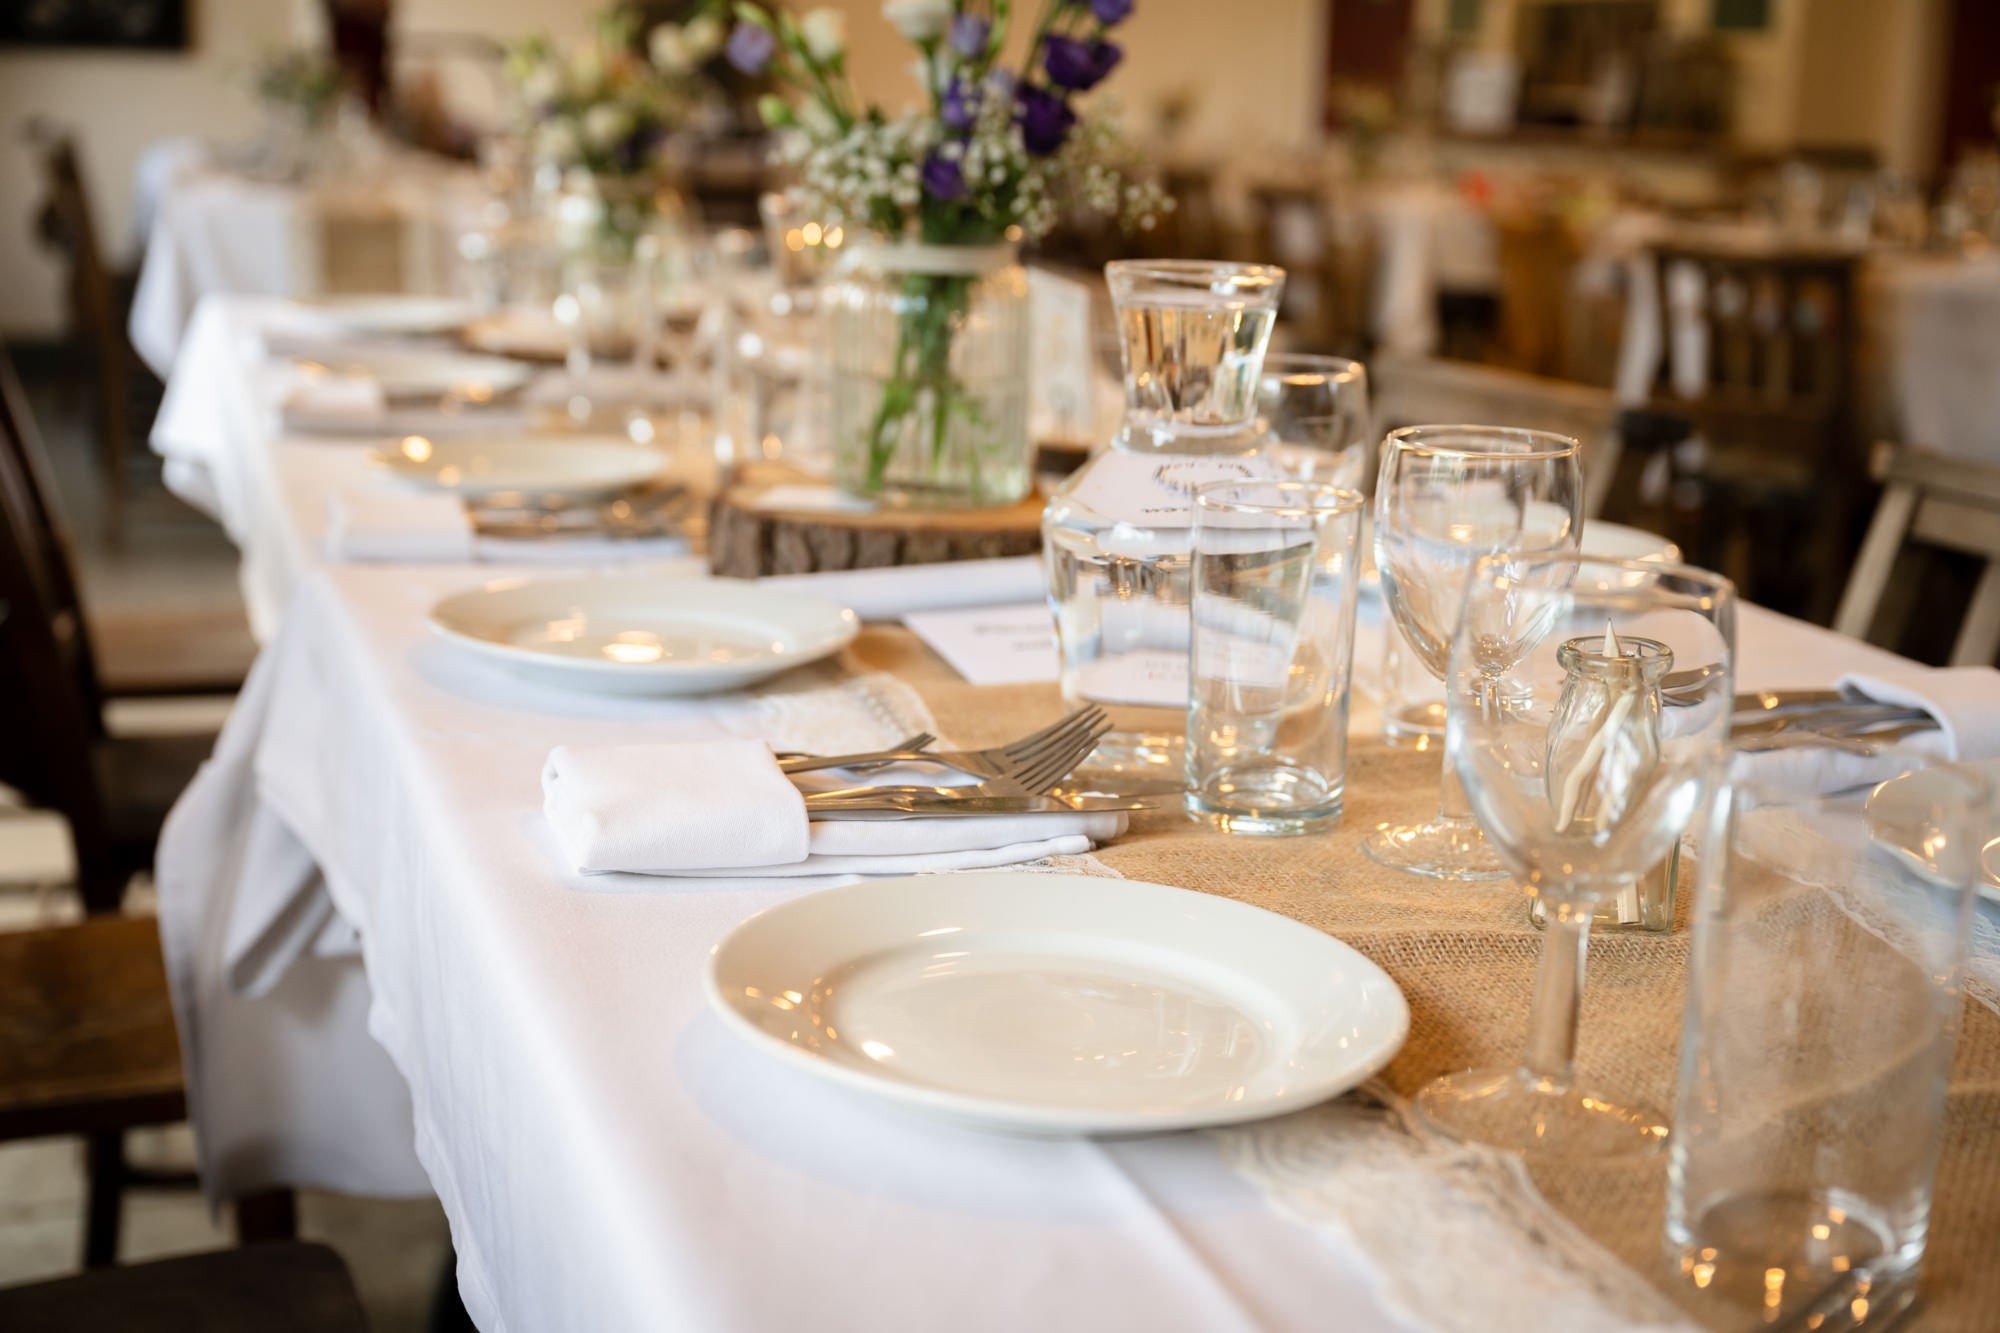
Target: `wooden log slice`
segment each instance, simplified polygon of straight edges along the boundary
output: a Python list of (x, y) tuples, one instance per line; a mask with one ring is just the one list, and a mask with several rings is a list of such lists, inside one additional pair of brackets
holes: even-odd
[(760, 507), (761, 498), (775, 486), (809, 484), (802, 476), (776, 465), (750, 465), (738, 482), (717, 496), (710, 515), (708, 542), (710, 570), (720, 576), (741, 577), (860, 569), (1039, 554), (1040, 523), (1045, 499), (1036, 493), (1006, 508), (940, 511), (886, 509), (863, 513)]

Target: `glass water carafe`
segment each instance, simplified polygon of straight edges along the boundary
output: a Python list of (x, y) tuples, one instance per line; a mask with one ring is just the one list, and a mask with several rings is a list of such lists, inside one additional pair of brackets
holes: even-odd
[(1189, 570), (1194, 491), (1208, 481), (1276, 478), (1283, 474), (1255, 423), (1258, 380), (1285, 277), (1272, 266), (1201, 261), (1120, 261), (1107, 265), (1107, 278), (1120, 329), (1126, 405), (1123, 425), (1111, 445), (1070, 478), (1044, 509), (1043, 542), (1061, 656), (1061, 687), (1066, 707), (1094, 701), (1108, 707), (1115, 728), (1089, 761), (1092, 769), (1179, 774), (1188, 696)]

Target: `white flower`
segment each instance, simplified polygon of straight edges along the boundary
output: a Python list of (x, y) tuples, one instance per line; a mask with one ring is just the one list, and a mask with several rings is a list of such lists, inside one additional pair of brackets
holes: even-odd
[(690, 42), (687, 31), (677, 24), (663, 23), (653, 29), (648, 38), (648, 50), (651, 61), (660, 70), (670, 73), (683, 73), (693, 68), (699, 60)]
[(613, 104), (600, 103), (589, 108), (583, 117), (582, 130), (583, 140), (593, 149), (603, 151), (616, 146), (632, 131), (633, 123), (630, 113), (623, 107)]
[(722, 23), (713, 15), (704, 13), (689, 21), (683, 30), (683, 37), (687, 48), (696, 63), (704, 61), (713, 55), (722, 47), (727, 35)]
[(838, 131), (838, 126), (831, 112), (816, 98), (808, 98), (795, 108), (800, 124), (814, 140), (824, 140), (832, 138)]
[(807, 51), (815, 61), (825, 65), (841, 56), (845, 50), (846, 16), (844, 12), (827, 6), (819, 6), (806, 13), (799, 21), (800, 33)]
[(951, 24), (955, 12), (952, 0), (885, 0), (882, 11), (884, 17), (908, 39), (914, 42), (934, 41), (942, 36)]
[(535, 65), (522, 82), (521, 89), (523, 98), (530, 106), (539, 107), (555, 101), (562, 91), (562, 74), (552, 63), (544, 61)]
[(538, 161), (567, 165), (578, 158), (581, 146), (573, 124), (566, 118), (557, 117), (546, 122), (537, 131), (535, 143), (535, 155)]
[(569, 77), (572, 88), (586, 95), (595, 90), (603, 80), (604, 64), (601, 54), (593, 43), (578, 49), (570, 59)]

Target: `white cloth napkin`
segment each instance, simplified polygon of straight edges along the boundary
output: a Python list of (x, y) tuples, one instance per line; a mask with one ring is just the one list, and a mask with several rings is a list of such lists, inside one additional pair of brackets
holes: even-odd
[(1873, 756), (1816, 746), (1742, 753), (1735, 756), (1735, 781), (1762, 803), (1829, 795), (1882, 782), (1918, 767), (1936, 763), (2000, 758), (2000, 672), (1988, 667), (1931, 668), (1914, 665), (1898, 670), (1840, 676), (1836, 687), (1870, 701), (1922, 709), (1938, 721), (1938, 730), (1916, 732)]
[(371, 376), (346, 374), (315, 374), (303, 378), (286, 393), (282, 407), (287, 423), (299, 419), (327, 420), (340, 423), (379, 422), (387, 413), (387, 400), (380, 383)]
[[(565, 858), (582, 874), (613, 872), (704, 878), (755, 878), (855, 874), (893, 874), (988, 867), (1087, 851), (1094, 841), (1118, 836), (1127, 822), (1121, 812), (1029, 814), (932, 819), (811, 822), (801, 791), (779, 768), (768, 746), (761, 741), (733, 740), (694, 743), (556, 747), (543, 770), (544, 812)], [(876, 776), (875, 783), (911, 781), (906, 774)]]
[(329, 559), (338, 562), (394, 562), (469, 561), (474, 558), (474, 528), (461, 499), (450, 493), (413, 493), (371, 488), (334, 492), (328, 496), (326, 544)]

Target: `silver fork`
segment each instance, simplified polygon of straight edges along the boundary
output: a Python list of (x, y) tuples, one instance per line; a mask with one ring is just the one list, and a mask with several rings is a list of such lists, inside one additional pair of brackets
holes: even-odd
[[(970, 751), (932, 751), (903, 748), (866, 753), (781, 760), (780, 766), (787, 774), (831, 768), (872, 768), (898, 762), (932, 762), (987, 780), (1006, 779), (1025, 783), (1024, 776), (1037, 776), (1052, 763), (1061, 765), (1048, 780), (1051, 784), (1100, 740), (1110, 726), (1101, 707), (1092, 705), (1069, 715), (1043, 729), (1005, 745)], [(1086, 749), (1074, 749), (1087, 738)]]
[[(901, 751), (923, 751), (937, 739), (934, 735), (926, 731), (917, 733), (896, 743), (894, 749)], [(775, 751), (775, 757), (780, 761), (782, 770), (785, 761), (798, 760), (812, 760), (819, 757), (807, 752), (785, 751)], [(793, 769), (785, 769), (782, 771), (800, 771)]]
[(1011, 773), (990, 777), (980, 782), (960, 787), (856, 787), (805, 793), (809, 809), (853, 801), (865, 803), (896, 795), (925, 795), (949, 799), (960, 796), (1040, 796), (1055, 789), (1082, 758), (1092, 751), (1112, 727), (1108, 719), (1100, 716), (1087, 729), (1067, 733), (1061, 744), (1044, 750)]

